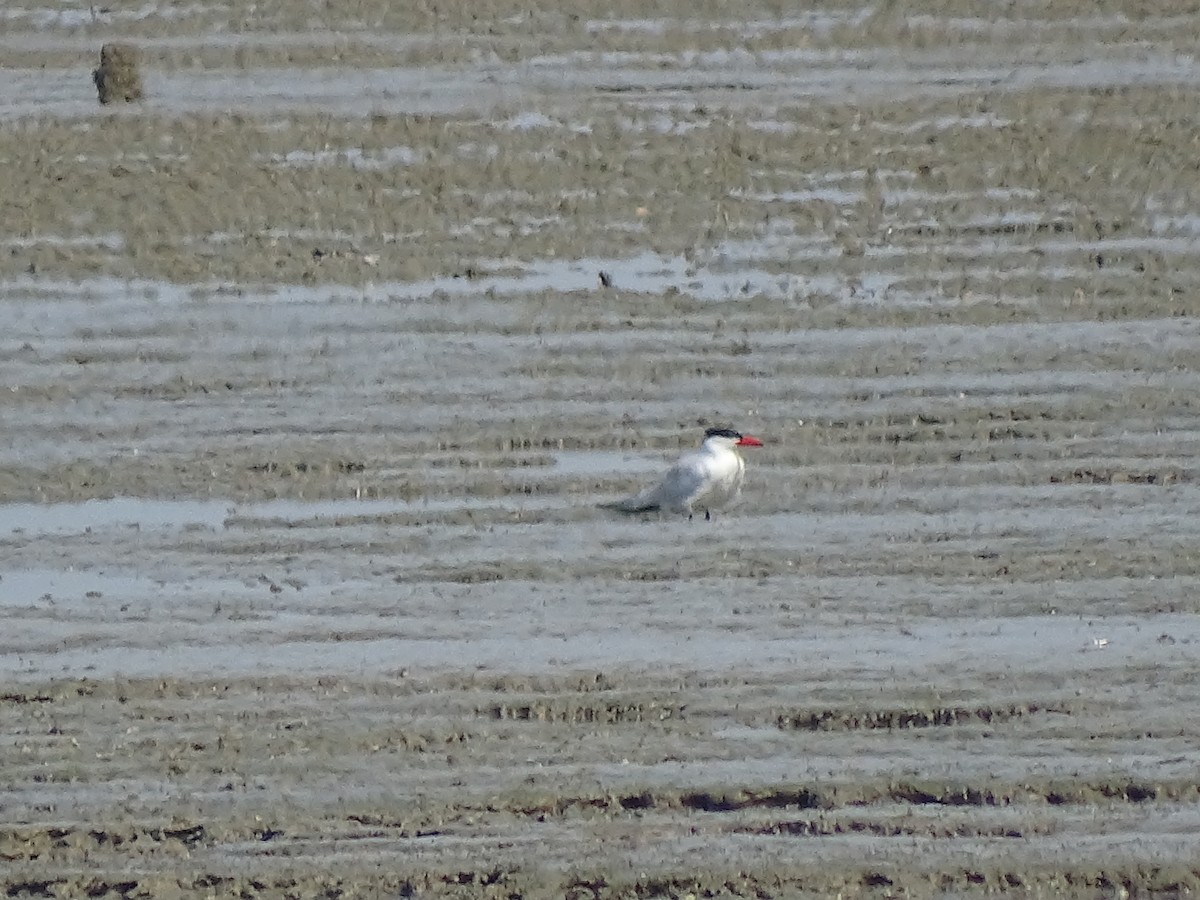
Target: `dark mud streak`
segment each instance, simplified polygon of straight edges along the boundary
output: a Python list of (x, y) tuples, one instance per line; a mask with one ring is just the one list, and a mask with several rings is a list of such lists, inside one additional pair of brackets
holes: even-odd
[(965, 824), (954, 827), (940, 826), (934, 823), (920, 824), (903, 824), (852, 819), (842, 822), (832, 822), (821, 820), (790, 820), (758, 826), (740, 826), (729, 829), (733, 833), (798, 837), (829, 837), (841, 835), (866, 834), (885, 837), (916, 836), (939, 839), (968, 838), (1004, 838), (1019, 839), (1052, 832), (1050, 828), (1026, 830), (1002, 826), (976, 826)]
[(781, 714), (777, 719), (778, 728), (819, 731), (928, 728), (980, 723), (989, 724), (1006, 722), (1042, 714), (1072, 715), (1070, 709), (1062, 705), (1045, 707), (1034, 704), (1013, 705), (1005, 707), (945, 707), (926, 710), (915, 709), (897, 710), (845, 710), (831, 709)]

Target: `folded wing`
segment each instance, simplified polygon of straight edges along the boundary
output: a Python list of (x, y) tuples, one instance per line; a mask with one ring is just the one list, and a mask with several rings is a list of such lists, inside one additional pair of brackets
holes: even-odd
[(607, 508), (625, 512), (645, 512), (663, 509), (674, 512), (690, 512), (692, 504), (705, 492), (707, 469), (692, 456), (685, 456), (669, 469), (660, 483), (619, 501), (602, 505)]

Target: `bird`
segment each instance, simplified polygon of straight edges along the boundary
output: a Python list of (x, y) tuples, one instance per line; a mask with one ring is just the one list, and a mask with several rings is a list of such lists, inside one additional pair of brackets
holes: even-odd
[(628, 513), (663, 511), (687, 515), (692, 520), (695, 507), (703, 509), (706, 521), (711, 519), (711, 509), (728, 503), (738, 495), (743, 481), (745, 465), (736, 447), (763, 447), (759, 439), (730, 428), (707, 428), (701, 447), (683, 454), (668, 470), (660, 483), (618, 501), (602, 504), (602, 508)]

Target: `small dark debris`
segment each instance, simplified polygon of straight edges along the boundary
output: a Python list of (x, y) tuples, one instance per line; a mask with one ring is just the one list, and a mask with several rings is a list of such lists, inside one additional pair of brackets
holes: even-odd
[(207, 839), (207, 833), (204, 825), (197, 825), (192, 827), (184, 827), (172, 829), (164, 829), (158, 834), (151, 833), (153, 837), (163, 840), (172, 839), (179, 841), (190, 847), (199, 844)]
[(619, 802), (622, 808), (627, 810), (644, 809), (651, 808), (654, 804), (653, 796), (648, 792), (643, 792), (636, 795), (622, 797)]

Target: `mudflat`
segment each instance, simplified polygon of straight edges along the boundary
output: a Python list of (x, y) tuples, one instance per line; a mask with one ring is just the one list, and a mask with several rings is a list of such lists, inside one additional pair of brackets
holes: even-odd
[[(1195, 17), (1184, 3), (1123, 12), (1070, 2), (992, 8), (952, 1), (925, 15), (884, 4), (679, 3), (480, 3), (215, 4), (25, 6), (3, 12), (0, 179), (0, 882), (9, 897), (626, 897), (1019, 895), (1173, 896), (1199, 889), (1200, 414)], [(755, 433), (742, 500), (712, 520), (618, 516), (597, 507), (653, 478), (711, 424)], [(136, 48), (143, 99), (100, 106), (90, 74), (109, 41)]]

